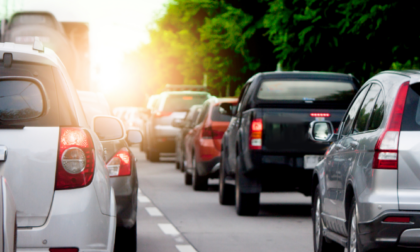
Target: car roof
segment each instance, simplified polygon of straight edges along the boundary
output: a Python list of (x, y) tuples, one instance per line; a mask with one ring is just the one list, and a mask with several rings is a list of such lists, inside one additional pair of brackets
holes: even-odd
[(278, 77), (285, 76), (291, 77), (291, 76), (295, 77), (304, 76), (325, 77), (329, 76), (334, 77), (339, 77), (351, 79), (355, 79), (355, 78), (352, 74), (348, 74), (332, 72), (328, 72), (308, 71), (274, 71), (270, 72), (261, 72), (256, 74), (250, 78), (247, 82), (251, 82), (252, 81), (260, 76), (262, 76), (268, 78)]
[(13, 61), (28, 62), (49, 65), (60, 68), (65, 68), (63, 64), (59, 58), (54, 51), (48, 48), (44, 48), (44, 53), (33, 49), (32, 45), (25, 45), (6, 42), (4, 43), (0, 43), (0, 60), (3, 60), (4, 53), (11, 53), (13, 56)]

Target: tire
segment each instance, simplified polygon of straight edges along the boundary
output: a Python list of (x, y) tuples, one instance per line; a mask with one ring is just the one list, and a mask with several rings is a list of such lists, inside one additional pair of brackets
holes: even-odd
[(227, 184), (226, 183), (226, 173), (224, 167), (223, 155), (222, 153), (222, 158), (220, 163), (219, 178), (219, 203), (222, 205), (234, 205), (235, 203), (235, 190), (233, 185)]
[(176, 161), (175, 162), (175, 167), (177, 170), (180, 169), (180, 162)]
[(208, 178), (204, 176), (200, 176), (198, 173), (195, 156), (195, 154), (194, 153), (192, 158), (193, 174), (193, 183), (192, 183), (194, 192), (195, 191), (206, 191), (208, 188)]
[(181, 172), (185, 172), (185, 158), (183, 152), (182, 154), (182, 159), (180, 163), (180, 170)]
[(184, 176), (184, 181), (185, 185), (192, 185), (192, 174), (188, 173), (188, 172), (186, 169)]
[(362, 247), (360, 243), (359, 234), (358, 224), (356, 207), (356, 203), (354, 198), (353, 197), (348, 218), (349, 218), (348, 223), (348, 228), (349, 240), (347, 243), (347, 251), (350, 252), (358, 252), (362, 251)]
[(151, 162), (158, 162), (160, 161), (159, 157), (160, 159), (160, 153), (156, 151), (150, 150), (149, 153), (149, 158)]
[(242, 193), (241, 190), (240, 180), (241, 174), (239, 174), (240, 169), (238, 168), (242, 166), (241, 158), (237, 156), (237, 167), (235, 176), (236, 180), (235, 185), (235, 201), (236, 211), (238, 215), (243, 216), (254, 216), (258, 215), (259, 209), (260, 193)]
[(131, 228), (117, 227), (116, 232), (116, 236), (114, 248), (114, 252), (135, 252), (137, 249), (137, 229), (136, 224)]
[(322, 210), (322, 205), (319, 194), (319, 184), (314, 193), (314, 199), (312, 203), (312, 212), (313, 232), (313, 236), (314, 252), (343, 252), (344, 248), (338, 244), (328, 240), (323, 236), (323, 229), (324, 229), (322, 220), (321, 216)]

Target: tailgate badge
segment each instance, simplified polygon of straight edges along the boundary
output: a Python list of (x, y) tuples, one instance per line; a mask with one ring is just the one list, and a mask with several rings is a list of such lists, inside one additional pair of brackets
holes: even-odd
[(2, 162), (6, 161), (7, 157), (7, 150), (6, 146), (1, 146), (0, 144), (0, 162)]

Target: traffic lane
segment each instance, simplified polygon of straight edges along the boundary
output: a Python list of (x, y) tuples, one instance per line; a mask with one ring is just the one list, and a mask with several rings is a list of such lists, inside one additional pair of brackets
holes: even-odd
[(198, 251), (288, 251), (305, 252), (313, 250), (312, 239), (312, 231), (310, 198), (297, 193), (262, 193), (261, 198), (261, 206), (259, 216), (253, 217), (241, 217), (236, 215), (234, 206), (221, 206), (218, 202), (218, 193), (217, 180), (211, 180), (209, 190), (205, 192), (194, 192), (190, 186), (184, 186), (184, 174), (175, 169), (175, 164), (168, 159), (164, 162), (152, 163), (145, 160), (144, 154), (139, 152), (137, 148), (132, 148), (138, 160), (139, 185), (141, 189), (169, 220)]

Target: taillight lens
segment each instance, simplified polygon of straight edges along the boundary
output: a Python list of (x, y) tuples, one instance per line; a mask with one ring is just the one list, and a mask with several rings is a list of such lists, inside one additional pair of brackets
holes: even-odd
[(107, 167), (109, 171), (109, 175), (110, 177), (123, 176), (127, 176), (131, 175), (131, 162), (129, 150), (125, 147), (124, 147), (113, 156), (107, 164)]
[(77, 252), (80, 250), (77, 248), (50, 248), (49, 251), (52, 252)]
[(249, 149), (252, 150), (258, 150), (262, 149), (262, 138), (263, 124), (262, 119), (254, 119), (251, 124), (250, 130), (249, 145)]
[(55, 189), (57, 190), (78, 188), (86, 186), (90, 184), (93, 178), (95, 162), (94, 157), (94, 146), (91, 137), (87, 131), (79, 128), (60, 128), (60, 141), (59, 146), (56, 178)]
[(375, 152), (372, 167), (374, 169), (398, 169), (398, 150), (399, 138), (401, 127), (402, 120), (404, 109), (407, 93), (409, 86), (409, 82), (404, 82), (400, 87), (393, 105), (391, 113), (384, 131), (378, 140), (375, 147)]
[(170, 116), (172, 113), (173, 112), (159, 111), (155, 113), (155, 117), (160, 118), (158, 117), (163, 117)]
[(211, 127), (207, 127), (202, 129), (202, 138), (209, 139), (222, 139), (224, 134), (224, 131), (213, 130)]
[(389, 217), (385, 218), (383, 222), (394, 223), (410, 223), (410, 219), (412, 218), (409, 217)]

